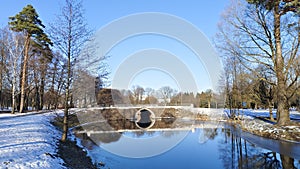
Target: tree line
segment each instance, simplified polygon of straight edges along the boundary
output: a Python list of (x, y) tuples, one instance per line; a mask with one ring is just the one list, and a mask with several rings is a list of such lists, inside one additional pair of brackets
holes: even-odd
[[(175, 89), (168, 86), (164, 86), (156, 90), (148, 87), (144, 88), (138, 85), (134, 85), (130, 90), (124, 90), (126, 89), (121, 90), (105, 88), (100, 89), (96, 96), (98, 105), (108, 107), (113, 105), (115, 106), (138, 105), (159, 105), (166, 106), (164, 105), (171, 106), (189, 106), (207, 108), (224, 108), (224, 102), (223, 97), (209, 89), (204, 92), (192, 93), (194, 92), (179, 92)], [(81, 104), (77, 107), (81, 107), (87, 106), (86, 104)]]
[[(289, 124), (289, 108), (294, 106), (299, 108), (300, 86), (299, 76), (300, 72), (300, 60), (299, 56), (300, 34), (299, 4), (298, 0), (276, 0), (272, 1), (266, 0), (237, 0), (224, 12), (219, 28), (219, 32), (216, 38), (216, 46), (219, 50), (225, 65), (219, 92), (209, 90), (196, 94), (179, 92), (169, 87), (163, 87), (157, 91), (149, 88), (144, 89), (139, 86), (134, 86), (131, 90), (123, 91), (116, 91), (121, 98), (126, 98), (132, 104), (162, 103), (170, 105), (174, 105), (187, 102), (198, 107), (254, 108), (262, 107), (271, 109), (277, 107), (277, 121), (279, 125)], [(62, 140), (66, 140), (69, 108), (78, 102), (86, 106), (91, 102), (95, 102), (90, 96), (96, 96), (97, 101), (100, 105), (102, 95), (107, 95), (108, 91), (103, 90), (104, 80), (108, 73), (103, 65), (97, 68), (104, 71), (98, 72), (96, 80), (86, 71), (76, 67), (77, 63), (93, 54), (94, 50), (92, 46), (87, 50), (83, 49), (85, 43), (89, 41), (93, 32), (89, 29), (85, 20), (81, 2), (74, 0), (66, 0), (60, 14), (56, 18), (53, 23), (49, 23), (46, 27), (42, 22), (37, 12), (32, 5), (27, 5), (16, 15), (10, 17), (8, 25), (0, 29), (0, 108), (11, 108), (12, 114), (16, 111), (23, 112), (30, 109), (39, 110), (46, 108), (64, 108), (64, 134)], [(81, 83), (86, 80), (92, 83)], [(225, 97), (224, 103), (220, 98)], [(101, 61), (106, 60), (104, 55)], [(83, 88), (92, 90), (81, 90)]]
[(53, 76), (54, 79), (51, 86), (54, 86), (55, 75), (53, 54), (50, 48), (53, 44), (47, 35), (44, 31), (44, 26), (38, 16), (32, 5), (27, 5), (21, 12), (14, 16), (9, 18), (10, 20), (7, 26), (1, 29), (0, 45), (1, 55), (0, 89), (1, 107), (11, 107), (12, 114), (16, 110), (22, 112), (30, 107), (38, 110), (42, 109), (45, 103), (44, 98), (48, 93), (45, 92), (46, 82), (52, 83), (46, 80), (49, 76)]
[[(88, 49), (92, 52), (84, 52), (85, 43), (91, 38), (92, 32), (88, 27), (84, 17), (84, 13), (81, 1), (73, 0), (65, 0), (64, 6), (61, 8), (61, 12), (52, 23), (48, 23), (46, 28), (34, 7), (30, 5), (25, 6), (21, 11), (14, 16), (9, 17), (8, 25), (0, 29), (0, 105), (1, 109), (10, 108), (12, 113), (18, 112), (22, 113), (31, 109), (35, 110), (64, 108), (64, 124), (62, 140), (65, 141), (67, 137), (69, 108), (73, 105), (73, 100), (72, 91), (76, 90), (73, 85), (74, 80), (81, 77), (78, 74), (83, 71), (77, 71), (76, 65), (78, 57), (86, 58), (96, 49)], [(97, 76), (103, 78), (108, 74), (101, 64), (98, 68), (104, 71), (98, 72)], [(99, 61), (105, 60), (100, 55)]]

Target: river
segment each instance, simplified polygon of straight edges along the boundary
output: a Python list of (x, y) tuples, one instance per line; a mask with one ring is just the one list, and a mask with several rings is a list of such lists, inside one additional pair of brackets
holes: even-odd
[[(300, 168), (300, 144), (296, 143), (273, 140), (260, 137), (242, 131), (224, 122), (209, 122), (185, 120), (178, 120), (174, 121), (167, 121), (165, 128), (163, 124), (154, 125), (154, 128), (145, 130), (137, 128), (132, 128), (124, 130), (106, 130), (102, 132), (85, 134), (76, 134), (80, 139), (80, 143), (87, 149), (94, 162), (98, 163), (101, 168), (120, 169), (132, 169), (141, 168), (145, 169), (162, 168), (182, 169), (207, 168), (250, 168), (248, 169), (257, 168)], [(106, 126), (105, 121), (100, 126)], [(121, 127), (125, 125), (120, 122)]]

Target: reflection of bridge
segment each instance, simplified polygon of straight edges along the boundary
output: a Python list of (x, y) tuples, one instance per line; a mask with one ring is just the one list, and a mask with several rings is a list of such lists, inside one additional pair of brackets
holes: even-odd
[[(222, 109), (194, 108), (190, 106), (151, 106), (147, 105), (147, 107), (143, 106), (119, 107), (115, 106), (105, 107), (95, 107), (87, 109), (81, 112), (79, 111), (76, 112), (78, 119), (81, 120), (81, 124), (73, 128), (76, 134), (86, 134), (89, 136), (93, 134), (107, 134), (112, 133), (135, 132), (146, 132), (183, 131), (195, 131), (196, 128), (200, 128), (207, 129), (216, 128), (220, 122), (227, 120), (224, 117), (224, 113)], [(200, 119), (200, 121), (195, 121), (200, 113), (208, 116), (209, 118), (203, 124)], [(146, 116), (146, 121), (141, 120), (142, 116), (143, 118), (142, 113), (147, 113), (143, 115)], [(78, 131), (77, 128), (79, 127), (83, 127), (84, 131)], [(172, 109), (173, 107), (177, 111), (170, 111), (167, 109)], [(149, 112), (153, 112), (154, 113), (150, 115), (149, 117)]]

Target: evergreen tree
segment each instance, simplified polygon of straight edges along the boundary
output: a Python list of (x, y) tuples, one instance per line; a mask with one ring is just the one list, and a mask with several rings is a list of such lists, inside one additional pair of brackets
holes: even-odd
[(27, 5), (27, 6), (23, 8), (23, 10), (14, 16), (13, 17), (9, 17), (10, 21), (9, 23), (10, 27), (10, 29), (16, 32), (23, 32), (25, 40), (24, 49), (24, 54), (22, 71), (21, 80), (21, 93), (20, 104), (20, 108), (19, 112), (23, 112), (25, 97), (25, 93), (26, 73), (27, 65), (29, 58), (29, 53), (31, 42), (32, 41), (34, 41), (40, 44), (47, 46), (50, 44), (52, 44), (51, 41), (46, 34), (45, 34), (43, 29), (45, 28), (36, 11), (33, 7), (32, 5)]

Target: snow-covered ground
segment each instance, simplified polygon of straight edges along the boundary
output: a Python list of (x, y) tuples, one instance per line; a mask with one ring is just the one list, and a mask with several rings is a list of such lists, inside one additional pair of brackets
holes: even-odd
[(61, 132), (56, 129), (49, 121), (54, 117), (55, 117), (56, 113), (62, 113), (57, 111), (58, 112), (53, 112), (38, 114), (40, 113), (20, 114), (13, 115), (11, 114), (0, 114), (0, 169), (16, 169), (47, 168), (56, 169), (64, 168), (62, 159), (56, 156), (57, 146), (58, 141), (61, 136)]
[[(236, 115), (240, 115), (238, 116), (243, 119), (245, 118), (262, 117), (270, 117), (269, 110), (261, 109), (256, 110), (250, 109), (238, 109), (240, 110), (235, 110)], [(290, 111), (290, 117), (292, 120), (299, 121), (300, 123), (300, 112), (293, 110), (294, 111)], [(276, 109), (272, 111), (274, 119), (275, 117), (276, 119), (276, 111), (277, 111)], [(229, 115), (230, 114), (230, 110), (229, 109), (225, 109), (224, 112)]]
[[(276, 123), (274, 122), (272, 123), (263, 121), (255, 117), (269, 117), (269, 111), (267, 110), (259, 110), (245, 109), (235, 110), (235, 115), (239, 117), (240, 121), (241, 128), (244, 130), (260, 136), (263, 136), (269, 138), (295, 142), (300, 143), (300, 130), (299, 125), (292, 123), (291, 125), (287, 126), (282, 126), (272, 125)], [(293, 121), (300, 122), (300, 112), (296, 111), (290, 111), (290, 117)], [(276, 110), (273, 110), (273, 117), (277, 118), (276, 117)], [(224, 112), (228, 114), (229, 116), (230, 112), (227, 108)]]

